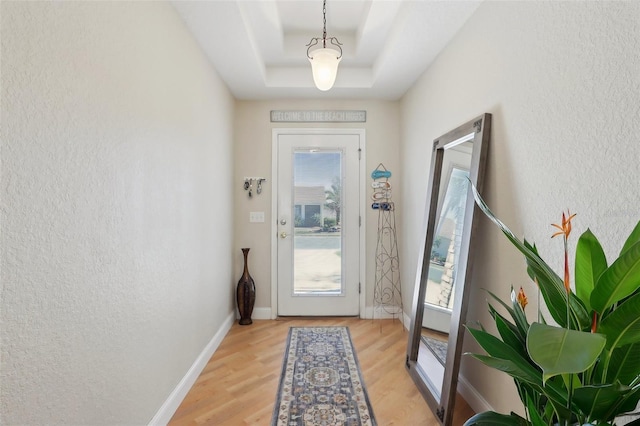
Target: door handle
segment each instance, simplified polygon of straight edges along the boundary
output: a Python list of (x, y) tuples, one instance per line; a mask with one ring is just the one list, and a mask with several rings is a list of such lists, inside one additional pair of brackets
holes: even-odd
[(287, 233), (283, 231), (283, 232), (280, 233), (280, 237), (283, 239), (287, 237), (288, 235)]

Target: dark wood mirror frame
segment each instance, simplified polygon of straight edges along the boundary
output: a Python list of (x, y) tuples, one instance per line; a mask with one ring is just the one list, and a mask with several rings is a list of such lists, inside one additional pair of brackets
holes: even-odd
[(469, 290), (469, 282), (472, 269), (474, 228), (479, 210), (475, 205), (471, 191), (467, 192), (460, 252), (456, 266), (455, 290), (443, 380), (441, 388), (429, 378), (428, 373), (418, 363), (418, 350), (420, 345), (424, 312), (424, 305), (430, 262), (431, 249), (434, 241), (434, 234), (438, 218), (438, 203), (445, 151), (454, 147), (466, 140), (473, 143), (469, 173), (469, 180), (481, 193), (491, 126), (491, 114), (485, 113), (434, 140), (427, 196), (425, 236), (421, 246), (412, 306), (412, 318), (406, 360), (406, 366), (412, 378), (441, 424), (448, 426), (452, 424), (454, 406), (456, 395), (464, 332)]

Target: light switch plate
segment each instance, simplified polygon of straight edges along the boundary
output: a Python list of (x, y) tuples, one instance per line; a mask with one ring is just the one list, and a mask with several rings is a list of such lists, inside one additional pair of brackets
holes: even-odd
[(251, 223), (263, 223), (265, 220), (264, 212), (250, 212), (250, 217), (249, 219)]

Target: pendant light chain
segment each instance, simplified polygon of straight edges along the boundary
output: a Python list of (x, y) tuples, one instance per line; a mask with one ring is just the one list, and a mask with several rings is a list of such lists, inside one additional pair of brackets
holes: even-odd
[(326, 26), (326, 0), (324, 0), (323, 3), (323, 47), (326, 48), (326, 41), (327, 37)]

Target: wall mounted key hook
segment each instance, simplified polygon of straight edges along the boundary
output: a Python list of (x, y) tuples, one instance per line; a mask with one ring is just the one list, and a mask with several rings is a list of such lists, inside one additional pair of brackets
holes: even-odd
[(258, 193), (256, 194), (261, 194), (262, 190), (262, 183), (267, 179), (261, 178), (258, 179), (258, 180), (256, 192)]
[[(247, 197), (252, 198), (254, 194), (254, 188), (256, 194), (261, 195), (263, 188), (263, 184), (267, 179), (263, 177), (258, 177), (244, 176), (244, 190), (249, 192)], [(255, 189), (254, 187), (255, 184)]]

